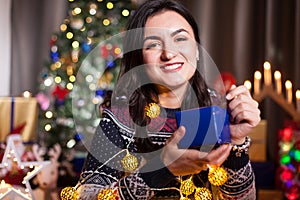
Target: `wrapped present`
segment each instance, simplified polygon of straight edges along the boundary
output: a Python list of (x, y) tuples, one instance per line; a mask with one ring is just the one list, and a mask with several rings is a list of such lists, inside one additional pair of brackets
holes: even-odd
[(38, 106), (36, 98), (28, 97), (0, 97), (0, 141), (5, 143), (7, 135), (14, 133), (20, 133), (24, 142), (33, 141), (35, 138), (37, 128), (38, 110)]

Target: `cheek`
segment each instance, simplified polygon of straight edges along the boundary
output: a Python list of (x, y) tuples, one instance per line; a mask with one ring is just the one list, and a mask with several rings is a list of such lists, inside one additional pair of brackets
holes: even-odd
[(149, 77), (149, 81), (154, 82), (161, 80), (162, 78), (161, 70), (160, 70), (159, 66), (158, 66), (154, 64), (147, 64), (149, 65), (145, 66), (145, 74), (146, 72), (148, 79)]
[(147, 52), (148, 53), (143, 53), (143, 60), (144, 64), (155, 63), (159, 62), (158, 61), (157, 58), (158, 60), (158, 56), (154, 53), (151, 53)]

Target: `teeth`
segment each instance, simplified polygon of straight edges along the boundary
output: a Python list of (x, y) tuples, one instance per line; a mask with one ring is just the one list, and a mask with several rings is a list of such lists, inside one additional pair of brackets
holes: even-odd
[(175, 69), (181, 66), (181, 64), (176, 64), (172, 65), (169, 65), (164, 67), (165, 69), (170, 70)]

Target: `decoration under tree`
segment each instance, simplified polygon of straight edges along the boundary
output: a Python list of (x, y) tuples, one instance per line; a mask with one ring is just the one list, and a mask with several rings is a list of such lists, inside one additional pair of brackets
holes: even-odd
[[(39, 144), (48, 148), (58, 143), (62, 148), (61, 160), (66, 159), (62, 156), (82, 140), (83, 134), (75, 128), (75, 124), (73, 118), (74, 113), (73, 109), (72, 100), (76, 95), (83, 96), (84, 90), (79, 90), (73, 92), (74, 86), (78, 79), (77, 74), (83, 62), (89, 65), (90, 73), (86, 73), (83, 77), (88, 83), (90, 79), (99, 79), (96, 84), (88, 86), (88, 90), (93, 93), (93, 97), (77, 102), (77, 108), (90, 102), (95, 106), (91, 109), (95, 109), (103, 100), (104, 95), (113, 88), (119, 68), (119, 59), (122, 55), (121, 44), (121, 40), (114, 44), (108, 43), (101, 43), (112, 36), (121, 32), (125, 29), (126, 22), (132, 11), (134, 4), (131, 0), (124, 0), (120, 1), (110, 0), (69, 0), (68, 9), (68, 15), (60, 26), (60, 31), (52, 35), (50, 42), (50, 57), (39, 77), (40, 91), (36, 96), (40, 106), (39, 121)], [(90, 110), (81, 109), (79, 114), (83, 119), (88, 120), (92, 118)], [(88, 54), (92, 52), (96, 47), (100, 53), (94, 60), (85, 60)], [(100, 66), (103, 74), (100, 79), (95, 72), (99, 71)]]
[(279, 163), (280, 165), (278, 169), (279, 178), (280, 182), (280, 186), (282, 189), (286, 199), (290, 200), (294, 200), (299, 199), (300, 195), (299, 196), (300, 190), (300, 175), (299, 177), (300, 171), (300, 130), (299, 123), (295, 122), (287, 122), (284, 128), (279, 131), (278, 135), (279, 141)]

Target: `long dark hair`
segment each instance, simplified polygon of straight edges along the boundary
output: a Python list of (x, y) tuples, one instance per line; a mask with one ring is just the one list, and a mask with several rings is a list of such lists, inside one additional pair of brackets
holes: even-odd
[[(134, 123), (140, 127), (145, 127), (150, 122), (150, 118), (145, 115), (145, 106), (151, 102), (158, 103), (158, 91), (149, 81), (149, 84), (144, 84), (148, 78), (145, 72), (138, 70), (131, 70), (144, 64), (142, 52), (144, 35), (143, 29), (148, 18), (160, 12), (167, 10), (171, 10), (176, 12), (186, 19), (187, 22), (189, 23), (193, 30), (196, 42), (200, 44), (199, 32), (197, 24), (193, 17), (184, 5), (178, 1), (172, 0), (148, 0), (139, 7), (130, 18), (127, 25), (127, 31), (125, 34), (123, 50), (124, 50), (119, 77), (119, 80), (123, 78), (126, 75), (126, 81), (120, 81), (115, 87), (113, 95), (114, 99), (110, 99), (116, 104), (127, 104), (131, 116)], [(200, 47), (199, 46), (200, 60), (197, 64), (197, 69), (192, 78), (189, 80), (191, 87), (187, 90), (186, 95), (182, 103), (181, 109), (186, 109), (211, 105), (209, 95), (205, 81), (200, 73), (201, 53)], [(146, 143), (147, 139), (145, 136), (146, 132), (143, 128), (139, 128), (136, 132), (137, 135), (141, 137), (138, 143)], [(148, 145), (143, 144), (143, 152), (153, 150), (153, 145)], [(125, 74), (130, 72), (129, 76)], [(139, 86), (138, 89), (134, 87)]]

